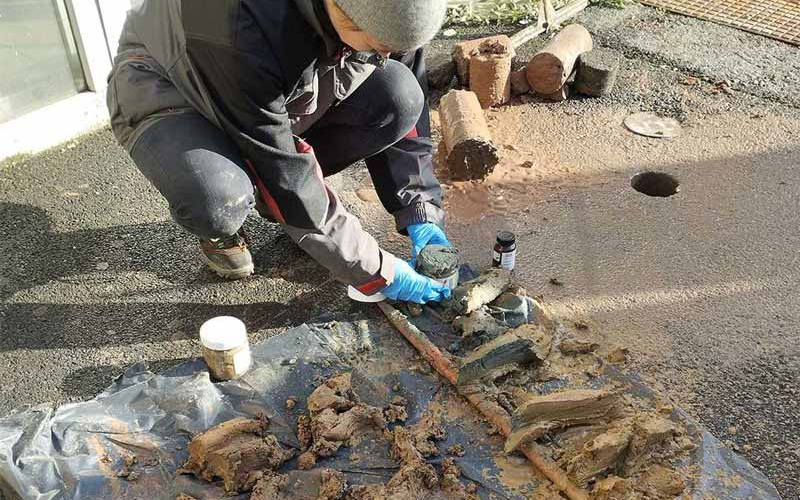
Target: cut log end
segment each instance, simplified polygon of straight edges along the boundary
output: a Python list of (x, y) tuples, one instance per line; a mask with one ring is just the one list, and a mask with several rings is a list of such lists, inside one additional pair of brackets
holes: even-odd
[(570, 86), (565, 84), (562, 88), (551, 94), (541, 94), (537, 93), (537, 96), (544, 100), (554, 102), (562, 102), (568, 99), (570, 95)]

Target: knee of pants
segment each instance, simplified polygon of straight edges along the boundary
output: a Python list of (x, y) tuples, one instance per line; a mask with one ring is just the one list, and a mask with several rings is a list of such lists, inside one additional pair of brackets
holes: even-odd
[(226, 237), (235, 234), (241, 227), (249, 213), (255, 205), (254, 190), (249, 177), (242, 171), (240, 175), (230, 172), (221, 172), (211, 178), (206, 178), (203, 186), (197, 186), (195, 191), (186, 193), (182, 200), (173, 203), (170, 208), (174, 220), (190, 232), (203, 239), (210, 239)]
[(425, 97), (417, 79), (409, 68), (400, 62), (393, 60), (389, 60), (384, 68), (375, 70), (369, 80), (375, 79), (370, 86), (370, 93), (377, 101), (374, 108), (376, 115), (372, 124), (386, 129), (387, 134), (392, 135), (393, 143), (401, 139), (415, 127), (423, 109)]

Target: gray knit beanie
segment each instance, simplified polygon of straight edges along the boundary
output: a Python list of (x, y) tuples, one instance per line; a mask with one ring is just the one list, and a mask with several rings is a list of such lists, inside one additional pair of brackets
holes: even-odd
[(374, 37), (389, 49), (396, 52), (405, 52), (414, 50), (422, 46), (433, 38), (443, 23), (446, 11), (447, 0), (333, 0), (360, 29)]

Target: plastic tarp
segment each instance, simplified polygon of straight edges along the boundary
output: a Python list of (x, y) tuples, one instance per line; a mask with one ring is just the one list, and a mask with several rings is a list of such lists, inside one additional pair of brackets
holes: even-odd
[[(271, 419), (271, 429), (286, 446), (297, 447), (296, 417), (306, 410), (305, 399), (326, 377), (354, 369), (354, 380), (368, 385), (377, 405), (396, 394), (408, 399), (409, 425), (434, 408), (443, 413), (447, 439), (438, 444), (442, 458), (447, 447), (460, 442), (467, 454), (454, 458), (462, 470), (463, 480), (478, 483), (477, 495), (482, 499), (525, 500), (537, 486), (537, 475), (522, 457), (502, 455), (502, 438), (486, 434), (486, 424), (413, 350), (386, 322), (361, 320), (299, 326), (253, 346), (253, 368), (238, 380), (213, 384), (202, 359), (187, 362), (163, 373), (154, 375), (142, 364), (133, 365), (104, 392), (91, 401), (58, 407), (40, 406), (22, 410), (0, 419), (0, 489), (7, 500), (134, 500), (173, 500), (182, 492), (201, 500), (228, 498), (219, 486), (175, 472), (187, 458), (186, 446), (192, 435), (231, 418), (267, 414)], [(766, 478), (698, 425), (691, 426), (700, 443), (692, 458), (700, 471), (691, 494), (693, 499), (724, 498), (778, 500), (780, 496)], [(320, 461), (318, 465), (343, 471), (352, 485), (387, 481), (398, 468), (390, 457), (388, 443), (376, 434), (375, 439), (362, 439), (355, 447), (342, 447), (336, 456)], [(133, 482), (118, 476), (125, 455), (137, 455), (137, 463), (130, 468), (141, 476)], [(292, 396), (299, 404), (289, 411), (285, 401)], [(283, 465), (283, 470), (292, 470), (293, 461)], [(722, 481), (726, 477), (740, 478), (735, 481)]]

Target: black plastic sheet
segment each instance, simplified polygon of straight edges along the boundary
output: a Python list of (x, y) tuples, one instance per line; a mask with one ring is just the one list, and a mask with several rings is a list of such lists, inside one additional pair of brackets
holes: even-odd
[[(305, 398), (328, 376), (355, 369), (363, 383), (374, 384), (377, 398), (401, 395), (409, 401), (409, 424), (418, 420), (426, 411), (443, 410), (447, 439), (439, 444), (440, 451), (459, 442), (467, 452), (456, 460), (466, 480), (478, 484), (478, 496), (484, 499), (525, 500), (537, 485), (537, 475), (522, 458), (502, 455), (502, 438), (486, 434), (486, 424), (428, 366), (397, 333), (384, 322), (351, 321), (296, 327), (253, 347), (253, 368), (239, 380), (213, 384), (202, 359), (192, 360), (156, 376), (140, 363), (131, 367), (104, 392), (91, 401), (54, 408), (45, 405), (22, 410), (0, 420), (0, 489), (7, 500), (173, 500), (181, 492), (202, 500), (228, 498), (219, 486), (175, 472), (187, 458), (186, 446), (192, 435), (231, 418), (267, 414), (271, 419), (271, 429), (285, 445), (297, 448), (296, 417), (305, 411)], [(780, 500), (769, 480), (699, 426), (693, 425), (702, 442), (692, 458), (701, 471), (691, 498)], [(389, 455), (389, 445), (376, 434), (375, 439), (365, 439), (317, 465), (342, 470), (351, 484), (385, 482), (398, 468)], [(136, 454), (138, 463), (129, 468), (141, 476), (133, 482), (117, 476), (123, 468), (123, 456)], [(299, 404), (287, 411), (285, 402), (292, 396)], [(294, 469), (294, 460), (284, 465), (283, 470)], [(739, 480), (721, 481), (726, 475)]]

